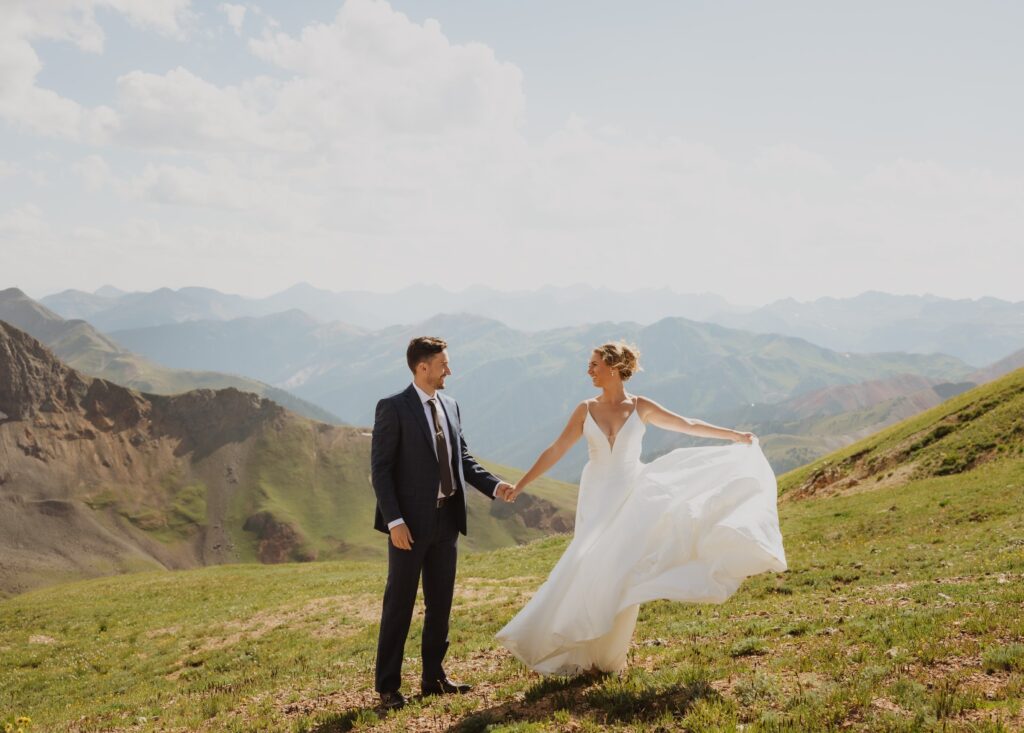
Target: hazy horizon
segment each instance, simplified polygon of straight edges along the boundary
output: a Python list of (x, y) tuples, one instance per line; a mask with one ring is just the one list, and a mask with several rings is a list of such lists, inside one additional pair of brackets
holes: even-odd
[[(253, 292), (241, 292), (205, 285), (189, 284), (178, 286), (158, 286), (148, 290), (134, 289), (107, 282), (93, 289), (71, 287), (38, 291), (31, 291), (17, 284), (9, 284), (4, 287), (18, 288), (37, 301), (71, 291), (95, 294), (100, 290), (111, 288), (127, 294), (136, 293), (150, 293), (165, 289), (175, 291), (192, 288), (210, 290), (225, 295), (257, 300), (306, 286), (336, 294), (364, 292), (375, 295), (397, 294), (418, 288), (439, 288), (450, 294), (459, 295), (481, 288), (505, 295), (524, 295), (549, 289), (566, 290), (589, 288), (596, 291), (605, 291), (626, 295), (648, 292), (667, 291), (679, 296), (706, 296), (723, 298), (731, 307), (755, 309), (783, 300), (787, 297), (761, 302), (736, 303), (722, 294), (709, 291), (699, 292), (690, 292), (667, 286), (655, 286), (626, 289), (583, 283), (573, 283), (565, 285), (546, 284), (527, 289), (509, 289), (483, 284), (474, 284), (459, 288), (446, 287), (438, 283), (416, 282), (390, 289), (355, 288), (337, 289), (316, 286), (307, 281), (299, 281), (276, 290)], [(891, 292), (872, 289), (867, 289), (848, 296), (824, 295), (807, 298), (791, 298), (799, 303), (808, 303), (827, 298), (842, 300), (855, 298), (873, 293), (897, 297), (933, 297), (942, 299), (975, 301), (993, 298), (1012, 303), (1024, 303), (1024, 299), (1015, 301), (988, 295), (958, 298), (934, 292)]]

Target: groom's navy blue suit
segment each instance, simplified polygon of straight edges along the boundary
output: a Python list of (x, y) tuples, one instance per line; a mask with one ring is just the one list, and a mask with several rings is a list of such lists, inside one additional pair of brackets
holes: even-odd
[(492, 499), (500, 480), (481, 467), (470, 454), (462, 432), (458, 404), (438, 390), (435, 394), (447, 420), (451, 446), (454, 492), (439, 508), (438, 493), (441, 479), (434, 435), (415, 387), (411, 384), (406, 390), (378, 401), (372, 435), (371, 458), (372, 483), (378, 501), (374, 528), (387, 533), (389, 523), (402, 518), (413, 537), (412, 550), (400, 550), (388, 541), (388, 577), (384, 597), (376, 664), (375, 687), (380, 694), (399, 690), (403, 657), (421, 572), (423, 579), (425, 614), (422, 638), (423, 682), (430, 683), (445, 679), (442, 663), (448, 644), (448, 630), (456, 570), (458, 533), (467, 534), (465, 487), (468, 483)]

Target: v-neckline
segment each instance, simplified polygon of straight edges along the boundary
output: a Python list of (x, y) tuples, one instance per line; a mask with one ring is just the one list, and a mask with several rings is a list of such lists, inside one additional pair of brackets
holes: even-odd
[(587, 413), (592, 422), (606, 440), (610, 452), (614, 450), (614, 447), (617, 443), (618, 436), (626, 426), (637, 410), (637, 404), (634, 398), (632, 410), (623, 423), (613, 436), (606, 435), (603, 430), (594, 417), (591, 412), (589, 402), (587, 408)]

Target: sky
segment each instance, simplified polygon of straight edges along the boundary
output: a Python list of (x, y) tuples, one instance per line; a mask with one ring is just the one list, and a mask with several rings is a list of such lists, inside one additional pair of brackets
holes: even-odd
[(479, 284), (510, 291), (582, 283), (619, 290), (668, 287), (680, 292), (715, 292), (737, 303), (852, 295), (868, 290), (1024, 300), (1024, 43), (1024, 4), (1005, 2), (687, 2), (376, 0), (233, 3), (172, 0), (0, 0), (0, 283), (40, 296), (71, 287), (90, 291), (108, 283), (129, 291), (197, 285), (258, 297), (304, 282), (333, 290), (391, 291), (422, 282), (457, 290)]

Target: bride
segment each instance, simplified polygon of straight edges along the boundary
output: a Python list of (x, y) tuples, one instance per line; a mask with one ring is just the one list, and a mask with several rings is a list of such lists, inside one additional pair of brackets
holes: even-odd
[[(637, 348), (621, 343), (607, 343), (593, 351), (587, 372), (601, 394), (576, 406), (562, 434), (540, 456), (507, 498), (512, 501), (525, 487), (556, 464), (582, 434), (586, 439), (590, 456), (580, 478), (574, 537), (544, 583), (526, 605), (495, 637), (531, 669), (544, 674), (568, 674), (592, 670), (617, 671), (624, 669), (640, 603), (656, 599), (720, 603), (734, 594), (743, 578), (766, 571), (783, 572), (787, 567), (777, 518), (775, 477), (753, 434), (734, 431), (672, 413), (648, 398), (627, 394), (623, 384), (639, 369)], [(640, 462), (643, 435), (648, 424), (685, 434), (730, 440), (740, 445), (678, 449), (646, 464)]]

